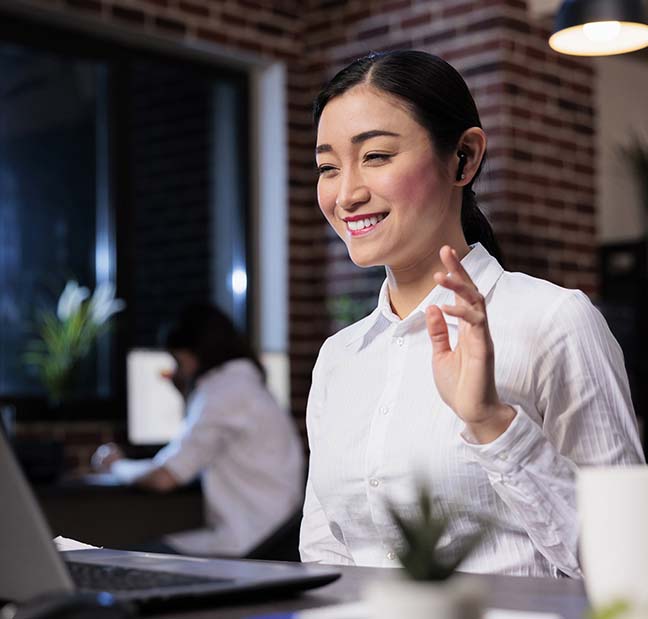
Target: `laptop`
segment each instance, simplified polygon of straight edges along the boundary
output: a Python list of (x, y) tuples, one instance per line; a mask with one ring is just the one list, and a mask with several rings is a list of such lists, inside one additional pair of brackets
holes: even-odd
[(293, 593), (327, 584), (337, 579), (340, 573), (323, 566), (273, 562), (199, 558), (103, 549), (75, 550), (60, 552), (55, 548), (49, 528), (4, 435), (0, 431), (0, 495), (2, 502), (0, 513), (0, 599), (20, 603), (43, 594), (57, 592), (109, 592), (118, 600), (131, 603), (144, 610), (170, 606), (190, 606), (199, 602), (213, 604)]

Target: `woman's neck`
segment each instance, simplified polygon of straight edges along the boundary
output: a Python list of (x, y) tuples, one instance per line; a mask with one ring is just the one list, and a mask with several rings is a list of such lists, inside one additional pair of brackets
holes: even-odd
[[(439, 257), (439, 247), (425, 260), (419, 262), (411, 267), (399, 269), (387, 266), (386, 270), (390, 301), (392, 310), (399, 318), (403, 319), (409, 315), (421, 302), (437, 284), (434, 279), (434, 275), (437, 271), (445, 272), (445, 268)], [(458, 242), (448, 243), (457, 253), (460, 260), (471, 250), (463, 238)]]

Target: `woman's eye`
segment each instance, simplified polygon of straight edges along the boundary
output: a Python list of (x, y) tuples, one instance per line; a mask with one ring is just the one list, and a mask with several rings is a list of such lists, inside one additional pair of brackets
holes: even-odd
[(380, 163), (387, 162), (392, 156), (391, 154), (381, 153), (369, 153), (364, 156), (364, 161), (371, 163), (371, 162)]
[(326, 175), (336, 169), (332, 166), (328, 165), (321, 165), (316, 167), (316, 172), (318, 176)]

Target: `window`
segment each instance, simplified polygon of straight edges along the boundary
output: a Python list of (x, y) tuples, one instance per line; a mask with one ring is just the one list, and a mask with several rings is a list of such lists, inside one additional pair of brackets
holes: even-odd
[(52, 306), (69, 277), (91, 288), (103, 281), (113, 281), (128, 305), (116, 329), (100, 343), (77, 393), (77, 402), (64, 413), (74, 418), (121, 417), (125, 410), (125, 358), (128, 348), (157, 345), (159, 328), (189, 301), (216, 301), (242, 329), (248, 328), (249, 237), (248, 90), (246, 73), (169, 57), (69, 34), (6, 23), (0, 30), (0, 266), (0, 400), (16, 404), (18, 420), (43, 417), (45, 391), (20, 360), (38, 307)]

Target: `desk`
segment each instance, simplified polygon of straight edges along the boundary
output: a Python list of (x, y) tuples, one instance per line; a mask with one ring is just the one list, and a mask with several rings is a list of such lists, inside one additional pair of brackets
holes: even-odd
[(108, 476), (89, 475), (82, 478), (63, 480), (55, 484), (34, 487), (34, 491), (54, 536), (60, 535), (94, 545), (115, 548), (127, 548), (131, 545), (146, 542), (172, 532), (200, 527), (203, 523), (203, 512), (202, 495), (199, 482), (165, 494), (152, 493), (135, 487), (120, 485)]
[[(533, 578), (486, 575), (470, 577), (486, 581), (488, 593), (487, 606), (491, 607), (559, 613), (565, 619), (584, 619), (584, 614), (587, 604), (582, 582), (566, 579)], [(286, 612), (332, 604), (355, 601), (359, 599), (362, 586), (376, 576), (384, 575), (384, 570), (379, 568), (341, 567), (342, 577), (334, 583), (293, 598), (270, 602), (179, 612), (160, 614), (159, 618), (172, 619), (241, 619), (255, 615), (277, 612)]]

